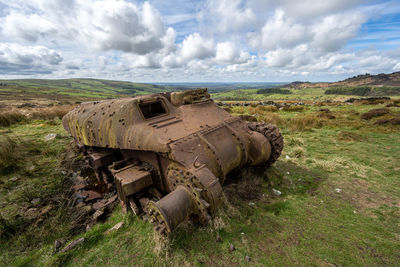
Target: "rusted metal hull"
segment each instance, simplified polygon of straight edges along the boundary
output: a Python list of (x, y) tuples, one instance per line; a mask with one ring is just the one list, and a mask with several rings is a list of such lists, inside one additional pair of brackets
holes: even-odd
[[(181, 222), (190, 217), (194, 217), (206, 225), (221, 203), (222, 191), (221, 187), (228, 173), (247, 164), (256, 165), (266, 163), (276, 152), (280, 153), (283, 147), (283, 140), (281, 147), (270, 141), (264, 130), (250, 130), (248, 123), (219, 108), (210, 98), (206, 90), (200, 89), (185, 92), (156, 94), (132, 98), (85, 103), (67, 114), (63, 119), (63, 126), (83, 148), (99, 178), (106, 182), (113, 181), (117, 188), (123, 208), (130, 206), (133, 210), (140, 209), (146, 210), (157, 230), (161, 232), (170, 232)], [(140, 199), (146, 191), (160, 192), (158, 197), (149, 202), (148, 206), (142, 207)]]

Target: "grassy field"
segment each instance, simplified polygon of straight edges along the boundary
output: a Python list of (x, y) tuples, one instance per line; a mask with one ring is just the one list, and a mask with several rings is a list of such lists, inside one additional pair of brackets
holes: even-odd
[[(85, 211), (70, 207), (68, 200), (71, 183), (71, 170), (83, 164), (79, 155), (73, 149), (70, 138), (62, 128), (60, 120), (61, 112), (49, 118), (47, 109), (37, 109), (35, 117), (29, 117), (0, 128), (0, 266), (119, 266), (123, 265), (168, 266), (216, 265), (221, 266), (243, 265), (290, 266), (400, 266), (400, 156), (400, 126), (384, 123), (383, 119), (400, 118), (400, 107), (386, 107), (390, 102), (375, 104), (320, 103), (279, 110), (264, 106), (227, 108), (235, 116), (246, 114), (279, 125), (285, 139), (285, 146), (282, 156), (271, 168), (245, 168), (231, 175), (224, 187), (226, 201), (209, 228), (184, 224), (166, 239), (154, 234), (151, 224), (124, 213), (118, 205), (110, 217), (86, 231)], [(54, 253), (54, 240), (63, 240), (65, 244), (80, 237), (86, 237), (81, 245), (66, 253)], [(324, 97), (316, 88), (293, 99), (315, 101)], [(385, 108), (385, 114), (367, 120), (360, 117), (367, 112), (378, 108)], [(121, 229), (110, 234), (105, 232), (120, 221), (125, 223)], [(45, 142), (48, 133), (58, 133), (58, 138)], [(268, 99), (284, 99), (290, 95), (268, 96)], [(234, 251), (228, 250), (231, 244), (235, 247)], [(39, 202), (32, 204), (32, 200), (38, 198)], [(221, 236), (221, 242), (216, 241), (217, 236)]]

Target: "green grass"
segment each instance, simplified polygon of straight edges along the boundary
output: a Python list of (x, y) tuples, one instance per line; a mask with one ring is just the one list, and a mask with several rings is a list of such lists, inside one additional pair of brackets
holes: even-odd
[[(400, 185), (399, 174), (400, 126), (378, 126), (373, 123), (378, 119), (362, 120), (359, 115), (375, 108), (383, 108), (384, 104), (368, 105), (356, 104), (352, 105), (340, 104), (328, 106), (307, 106), (302, 110), (272, 112), (250, 107), (232, 107), (233, 114), (252, 114), (265, 121), (274, 117), (285, 138), (285, 148), (283, 154), (273, 167), (267, 170), (260, 168), (247, 168), (230, 177), (230, 182), (224, 186), (227, 202), (214, 219), (211, 227), (182, 225), (165, 240), (160, 240), (155, 236), (149, 223), (122, 213), (119, 207), (105, 222), (96, 225), (87, 232), (71, 230), (72, 221), (59, 213), (65, 210), (55, 206), (51, 214), (42, 225), (31, 225), (26, 228), (16, 228), (16, 234), (2, 240), (0, 247), (0, 266), (74, 266), (103, 265), (116, 266), (127, 265), (164, 266), (255, 265), (278, 266), (399, 266), (400, 250), (399, 234), (400, 230)], [(0, 214), (11, 224), (16, 223), (11, 215), (30, 203), (18, 195), (25, 191), (47, 200), (57, 197), (67, 187), (66, 178), (60, 174), (60, 161), (69, 141), (58, 120), (50, 124), (45, 121), (21, 122), (1, 130), (2, 135), (10, 136), (15, 141), (22, 157), (16, 161), (16, 167), (0, 175)], [(54, 239), (62, 238), (74, 240), (82, 236), (86, 238), (85, 242), (69, 252), (53, 254)], [(43, 139), (48, 132), (55, 132), (65, 137), (46, 143)], [(123, 228), (109, 235), (104, 233), (121, 220), (125, 223)], [(336, 119), (327, 119), (319, 116), (321, 108), (328, 108)], [(386, 117), (400, 116), (400, 108), (392, 107)], [(231, 253), (228, 248), (231, 243), (237, 248)], [(275, 196), (272, 189), (282, 191), (280, 196)], [(9, 181), (12, 176), (21, 177), (15, 182)], [(37, 166), (32, 172), (28, 170), (31, 165)], [(217, 233), (223, 242), (216, 242)], [(245, 256), (251, 257), (251, 261), (247, 263)]]

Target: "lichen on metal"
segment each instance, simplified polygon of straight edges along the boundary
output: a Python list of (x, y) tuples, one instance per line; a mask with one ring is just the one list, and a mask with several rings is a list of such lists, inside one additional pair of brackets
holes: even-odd
[[(231, 115), (216, 105), (205, 88), (180, 92), (162, 93), (126, 98), (83, 103), (63, 117), (63, 126), (75, 139), (85, 156), (89, 158), (96, 152), (96, 164), (89, 160), (99, 179), (109, 184), (109, 188), (116, 187), (123, 209), (139, 209), (146, 213), (156, 230), (163, 233), (172, 231), (183, 221), (190, 218), (203, 224), (208, 223), (222, 202), (222, 185), (230, 172), (247, 164), (268, 166), (277, 160), (283, 148), (283, 138), (275, 126), (264, 123), (249, 123)], [(151, 199), (148, 205), (142, 205), (144, 199)]]

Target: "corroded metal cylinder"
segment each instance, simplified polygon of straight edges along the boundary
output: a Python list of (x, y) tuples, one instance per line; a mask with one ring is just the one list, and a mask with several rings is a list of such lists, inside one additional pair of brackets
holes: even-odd
[[(165, 224), (166, 229), (169, 233), (178, 226), (182, 222), (188, 218), (191, 213), (196, 210), (196, 206), (194, 200), (191, 195), (189, 190), (184, 186), (178, 186), (175, 190), (168, 194), (157, 202), (151, 202), (148, 209), (152, 210), (152, 213), (156, 213), (155, 217), (157, 221), (156, 223)], [(162, 227), (165, 225), (160, 225), (158, 226)]]

